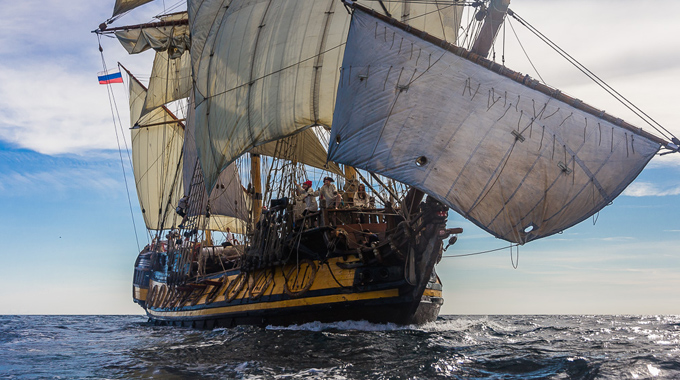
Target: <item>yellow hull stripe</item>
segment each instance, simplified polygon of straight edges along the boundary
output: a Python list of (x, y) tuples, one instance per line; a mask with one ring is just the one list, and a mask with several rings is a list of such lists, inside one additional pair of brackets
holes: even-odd
[(368, 292), (364, 293), (345, 294), (311, 297), (272, 302), (261, 302), (253, 304), (229, 306), (185, 311), (178, 311), (164, 312), (152, 310), (148, 310), (149, 314), (159, 317), (179, 317), (202, 316), (229, 313), (248, 311), (304, 306), (325, 304), (342, 302), (395, 297), (399, 296), (398, 288), (389, 290)]
[(134, 292), (133, 297), (138, 300), (145, 301), (147, 296), (148, 290), (149, 289), (145, 289), (135, 286), (134, 287)]
[(442, 291), (438, 290), (426, 289), (425, 290), (423, 293), (424, 296), (437, 297), (442, 297)]

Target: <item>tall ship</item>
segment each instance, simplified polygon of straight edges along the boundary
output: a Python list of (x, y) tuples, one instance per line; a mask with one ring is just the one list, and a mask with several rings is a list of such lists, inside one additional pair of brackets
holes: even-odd
[[(447, 227), (448, 212), (454, 211), (497, 238), (519, 245), (563, 231), (597, 213), (624, 190), (655, 155), (677, 152), (680, 141), (665, 130), (650, 133), (487, 58), (498, 31), (510, 11), (509, 1), (187, 0), (186, 11), (164, 14), (148, 24), (111, 26), (120, 17), (153, 0), (116, 0), (112, 17), (96, 29), (97, 36), (115, 36), (130, 54), (156, 54), (147, 86), (121, 64), (128, 77), (132, 163), (139, 202), (149, 238), (134, 265), (133, 298), (156, 324), (209, 328), (242, 325), (287, 325), (316, 321), (365, 320), (378, 323), (421, 324), (435, 320), (443, 303), (441, 282), (435, 270), (444, 249), (454, 243), (463, 229)], [(99, 77), (108, 84), (117, 74)], [(474, 17), (464, 22), (464, 10)]]

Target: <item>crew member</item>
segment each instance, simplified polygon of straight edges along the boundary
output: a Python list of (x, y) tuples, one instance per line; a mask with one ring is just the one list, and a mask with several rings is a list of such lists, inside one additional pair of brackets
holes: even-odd
[(298, 188), (300, 195), (297, 196), (298, 201), (303, 201), (305, 204), (305, 210), (303, 211), (303, 215), (309, 213), (318, 211), (318, 205), (316, 199), (320, 192), (312, 190), (312, 181), (308, 180), (298, 186)]
[(354, 197), (354, 206), (358, 208), (368, 208), (369, 206), (369, 197), (366, 192), (364, 184), (360, 184), (356, 193)]
[(330, 177), (325, 177), (323, 182), (323, 186), (319, 190), (321, 205), (322, 208), (337, 208), (341, 198), (337, 191), (335, 185), (333, 184), (334, 180)]

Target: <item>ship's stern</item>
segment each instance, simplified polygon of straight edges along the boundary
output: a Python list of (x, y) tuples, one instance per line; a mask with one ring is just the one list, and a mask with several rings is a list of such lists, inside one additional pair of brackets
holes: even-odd
[(153, 252), (144, 249), (138, 256), (135, 262), (132, 293), (133, 301), (138, 304), (143, 308), (146, 308), (146, 302), (152, 269), (152, 260)]

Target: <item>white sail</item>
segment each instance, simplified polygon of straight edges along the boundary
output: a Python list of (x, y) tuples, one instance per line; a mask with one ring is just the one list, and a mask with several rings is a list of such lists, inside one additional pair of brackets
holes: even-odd
[(301, 163), (314, 167), (326, 170), (339, 175), (344, 175), (343, 170), (335, 163), (331, 161), (327, 161), (327, 153), (326, 149), (317, 136), (313, 128), (307, 128), (292, 136), (279, 140), (270, 142), (251, 149), (250, 153), (259, 154)]
[(622, 192), (660, 148), (659, 143), (559, 100), (525, 85), (458, 56), (399, 28), (356, 10), (346, 47), (329, 151), (329, 159), (379, 173), (414, 186), (443, 202), (493, 235), (512, 242), (522, 243), (559, 232), (594, 214)]
[[(419, 30), (424, 31), (438, 38), (452, 43), (456, 41), (457, 37), (457, 33), (460, 28), (464, 5), (462, 1), (456, 0), (440, 0), (414, 1), (383, 1), (383, 3), (392, 17)], [(383, 9), (377, 1), (358, 1), (358, 3), (375, 10), (379, 13), (383, 13)]]
[[(161, 25), (132, 28), (124, 30), (119, 30), (114, 33), (116, 37), (129, 54), (137, 54), (152, 48), (157, 51), (164, 51), (168, 52), (171, 58), (178, 58), (187, 50), (189, 50), (191, 43), (188, 24), (179, 24), (177, 25)], [(175, 14), (161, 17), (161, 22), (170, 22), (184, 20), (188, 18), (187, 11)]]
[[(187, 11), (190, 22), (190, 28), (192, 47), (192, 67), (197, 69), (198, 63), (211, 30), (220, 26), (219, 20), (222, 20), (227, 9), (232, 0), (189, 0), (187, 3)], [(212, 31), (211, 39), (215, 38), (216, 31)], [(199, 98), (200, 102), (203, 99)]]
[[(191, 50), (194, 77), (197, 118), (197, 144), (208, 186), (213, 186), (220, 171), (240, 155), (257, 146), (292, 135), (302, 129), (315, 125), (331, 126), (335, 97), (343, 51), (349, 23), (349, 14), (340, 0), (222, 0), (188, 0), (193, 46)], [(439, 35), (446, 36), (458, 26), (450, 4), (441, 11), (452, 16), (446, 22), (428, 23), (427, 28), (442, 29)], [(414, 14), (423, 15), (427, 9), (435, 10), (428, 5), (414, 3), (409, 6)], [(369, 2), (376, 9), (381, 8), (376, 2)]]
[[(184, 195), (189, 196), (190, 200), (201, 200), (201, 205), (189, 205), (187, 214), (191, 217), (199, 217), (201, 220), (194, 220), (195, 224), (209, 230), (226, 231), (227, 227), (234, 233), (245, 233), (251, 205), (249, 200), (241, 183), (239, 173), (234, 163), (221, 172), (217, 182), (208, 198), (199, 164), (194, 137), (193, 101), (190, 101), (184, 140), (184, 159), (183, 169)], [(210, 218), (202, 218), (209, 212)], [(190, 192), (200, 192), (203, 194), (190, 194)], [(207, 209), (209, 203), (211, 209)]]
[(192, 82), (190, 60), (190, 53), (187, 51), (178, 58), (170, 58), (167, 51), (161, 51), (156, 53), (149, 83), (148, 91), (141, 115), (143, 115), (158, 107), (173, 101), (189, 97), (192, 87)]
[(171, 228), (175, 223), (175, 208), (179, 199), (183, 194), (182, 179), (182, 152), (184, 131), (182, 125), (164, 108), (159, 108), (139, 118), (146, 94), (146, 89), (134, 79), (130, 79), (130, 109), (131, 125), (133, 170), (137, 192), (145, 223), (148, 229), (158, 230)]
[[(201, 170), (197, 159), (194, 153), (194, 166), (188, 173), (193, 173), (189, 188), (193, 192), (202, 192), (202, 194), (191, 194), (186, 190), (188, 185), (185, 181), (185, 192), (189, 199), (189, 208), (187, 212), (190, 221), (187, 226), (196, 226), (203, 230), (224, 231), (230, 230), (235, 233), (246, 233), (251, 204), (250, 198), (242, 186), (236, 164), (229, 165), (220, 175), (209, 197), (206, 191)], [(200, 201), (200, 206), (192, 205), (193, 201)], [(185, 173), (188, 169), (185, 164)]]
[(112, 17), (123, 13), (131, 10), (137, 7), (152, 1), (154, 0), (116, 0), (114, 7), (113, 13)]

